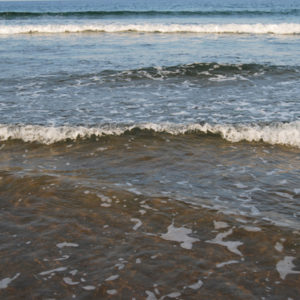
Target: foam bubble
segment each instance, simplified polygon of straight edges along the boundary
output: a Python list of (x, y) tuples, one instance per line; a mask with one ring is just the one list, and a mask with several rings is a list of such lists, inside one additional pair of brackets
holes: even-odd
[(75, 269), (69, 272), (69, 273), (74, 276), (78, 273), (78, 270)]
[(161, 235), (162, 238), (166, 240), (180, 242), (180, 246), (183, 248), (188, 249), (192, 249), (192, 244), (195, 242), (199, 241), (199, 239), (188, 236), (192, 233), (192, 230), (184, 227), (180, 227), (176, 228), (172, 223), (169, 227), (168, 225), (168, 232), (164, 234)]
[(90, 285), (85, 286), (81, 287), (85, 290), (89, 291), (97, 289), (95, 288), (97, 287)]
[(124, 269), (125, 265), (126, 264), (120, 263), (113, 265), (117, 268), (119, 269), (117, 270), (121, 270)]
[(203, 283), (201, 280), (197, 280), (199, 281), (195, 283), (188, 286), (188, 288), (195, 290), (200, 289), (202, 287)]
[(166, 295), (166, 297), (172, 298), (176, 298), (182, 295), (181, 294), (180, 292), (173, 292)]
[(43, 276), (46, 275), (53, 273), (60, 272), (67, 270), (67, 267), (58, 267), (60, 268), (52, 269), (53, 270), (44, 271), (40, 273), (39, 274)]
[(0, 289), (4, 289), (8, 287), (8, 286), (11, 282), (19, 277), (20, 273), (17, 273), (14, 277), (10, 278), (8, 278), (8, 277), (1, 280), (0, 281)]
[(219, 221), (215, 221), (215, 220), (213, 221), (215, 229), (221, 229), (229, 227), (229, 225), (225, 222)]
[(144, 292), (148, 295), (147, 296), (146, 300), (156, 300), (157, 299), (154, 293), (150, 291), (146, 291)]
[(80, 283), (81, 282), (76, 282), (72, 281), (72, 279), (68, 277), (64, 277), (63, 279), (66, 284), (69, 285), (76, 285)]
[(238, 263), (240, 262), (236, 260), (231, 260), (229, 261), (228, 261), (216, 264), (216, 267), (219, 268), (220, 268), (226, 265)]
[(71, 257), (68, 255), (64, 255), (60, 258), (55, 259), (55, 261), (63, 261), (68, 259)]
[(261, 231), (261, 228), (253, 226), (243, 226), (241, 227), (247, 231), (252, 232), (257, 232)]
[(137, 195), (142, 195), (142, 193), (135, 188), (131, 188), (127, 189), (128, 191), (133, 193)]
[(132, 218), (130, 219), (131, 221), (137, 223), (133, 226), (133, 230), (137, 230), (142, 224), (142, 223), (139, 219), (135, 218)]
[(241, 256), (242, 256), (242, 253), (238, 250), (238, 246), (242, 245), (243, 243), (239, 241), (224, 241), (222, 240), (233, 233), (233, 230), (231, 229), (227, 231), (226, 232), (217, 234), (217, 235), (214, 239), (210, 240), (207, 240), (206, 242), (219, 245), (224, 246), (230, 251)]
[(293, 263), (293, 259), (294, 261), (295, 257), (289, 256), (285, 256), (283, 260), (282, 260), (277, 263), (276, 268), (279, 273), (282, 280), (284, 280), (288, 274), (300, 274), (300, 271), (295, 271), (292, 269), (296, 266)]
[(277, 242), (276, 243), (274, 247), (278, 252), (282, 252), (284, 248), (282, 244), (283, 243)]
[(104, 280), (107, 281), (113, 281), (119, 278), (119, 275), (113, 275), (111, 276)]
[(61, 242), (63, 243), (60, 243), (56, 244), (57, 247), (61, 249), (61, 248), (68, 247), (78, 247), (79, 245), (75, 243)]
[(300, 188), (295, 188), (297, 189), (294, 189), (295, 194), (298, 194), (296, 195), (300, 194)]
[(247, 186), (239, 182), (238, 182), (234, 184), (236, 187), (242, 189), (247, 188)]

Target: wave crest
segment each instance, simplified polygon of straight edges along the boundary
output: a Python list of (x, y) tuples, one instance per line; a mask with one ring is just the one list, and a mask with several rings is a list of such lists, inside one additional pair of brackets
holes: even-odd
[(236, 125), (228, 124), (218, 124), (214, 125), (206, 123), (202, 124), (181, 124), (165, 123), (159, 124), (151, 123), (130, 125), (126, 126), (108, 125), (98, 127), (68, 126), (52, 127), (54, 126), (28, 125), (0, 125), (0, 141), (15, 140), (21, 140), (25, 142), (35, 142), (49, 145), (55, 143), (68, 140), (84, 139), (88, 139), (94, 136), (98, 137), (107, 136), (118, 136), (127, 133), (134, 134), (136, 130), (149, 131), (157, 133), (165, 133), (173, 135), (181, 135), (194, 133), (205, 134), (212, 134), (217, 135), (230, 142), (238, 142), (242, 141), (255, 142), (263, 142), (275, 145), (278, 144), (300, 148), (300, 120), (288, 123), (272, 123), (268, 125), (261, 125), (255, 124), (251, 125), (243, 124)]
[(266, 34), (289, 35), (296, 35), (300, 34), (300, 23), (294, 23), (264, 24), (261, 23), (251, 24), (154, 24), (150, 23), (136, 24), (103, 24), (93, 23), (91, 24), (83, 24), (79, 25), (75, 24), (62, 24), (30, 25), (4, 25), (0, 27), (0, 34), (4, 35), (19, 34), (45, 33), (49, 34), (58, 33), (73, 33), (96, 32), (118, 33), (119, 32), (135, 32), (158, 33), (190, 33), (213, 34)]

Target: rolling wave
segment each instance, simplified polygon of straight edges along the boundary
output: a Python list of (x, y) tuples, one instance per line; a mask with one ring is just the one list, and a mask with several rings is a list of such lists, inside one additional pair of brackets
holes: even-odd
[(135, 24), (119, 24), (115, 23), (111, 24), (92, 23), (88, 24), (49, 24), (41, 25), (43, 24), (33, 25), (4, 25), (0, 27), (0, 35), (22, 34), (45, 33), (53, 34), (56, 33), (73, 33), (96, 32), (118, 33), (123, 32), (133, 32), (156, 33), (189, 33), (212, 34), (265, 34), (288, 35), (296, 35), (300, 34), (300, 23), (290, 23), (268, 24), (257, 23), (255, 24), (180, 24), (156, 24), (151, 23)]
[(93, 17), (133, 17), (138, 16), (144, 17), (148, 17), (175, 16), (181, 16), (185, 17), (192, 16), (244, 16), (274, 16), (281, 15), (296, 16), (300, 15), (300, 9), (288, 9), (284, 10), (210, 10), (196, 11), (192, 10), (190, 11), (186, 10), (180, 11), (164, 11), (150, 10), (144, 11), (140, 10), (134, 11), (135, 10), (113, 11), (76, 11), (54, 12), (25, 12), (27, 11), (20, 12), (12, 11), (0, 12), (0, 19), (13, 19), (24, 18), (47, 17)]
[(65, 87), (70, 87), (75, 85), (88, 86), (96, 86), (116, 84), (126, 84), (129, 82), (136, 82), (136, 84), (143, 81), (152, 82), (161, 82), (170, 80), (174, 83), (181, 83), (187, 80), (191, 83), (217, 84), (217, 82), (255, 80), (262, 80), (272, 78), (273, 83), (287, 81), (293, 81), (296, 86), (300, 81), (300, 65), (295, 65), (291, 66), (289, 65), (249, 64), (224, 64), (215, 62), (205, 63), (196, 62), (191, 64), (182, 64), (170, 66), (157, 66), (123, 70), (107, 69), (94, 72), (65, 72), (51, 73), (47, 75), (25, 78), (22, 76), (15, 77), (14, 80), (3, 78), (1, 83), (5, 86), (20, 84), (27, 86), (30, 90), (37, 84), (44, 88), (48, 86)]
[(34, 142), (48, 145), (55, 143), (69, 140), (88, 139), (93, 137), (112, 136), (119, 136), (127, 133), (134, 134), (139, 131), (152, 132), (157, 134), (166, 133), (172, 135), (199, 134), (211, 134), (219, 136), (228, 141), (233, 143), (242, 141), (255, 142), (262, 142), (274, 145), (278, 144), (300, 148), (300, 120), (288, 123), (284, 123), (280, 122), (263, 125), (255, 124), (241, 124), (237, 125), (229, 124), (218, 124), (214, 125), (206, 123), (202, 124), (184, 124), (164, 123), (160, 124), (150, 123), (130, 125), (105, 125), (96, 127), (70, 126), (62, 126), (58, 127), (35, 125), (12, 125), (0, 124), (0, 141), (15, 140), (21, 140), (25, 142)]
[(268, 74), (273, 75), (281, 75), (286, 74), (299, 76), (300, 70), (300, 66), (278, 66), (255, 64), (221, 64), (211, 62), (213, 63), (199, 63), (185, 64), (174, 66), (152, 67), (137, 69), (120, 71), (110, 70), (106, 70), (96, 74), (87, 74), (86, 77), (93, 77), (98, 76), (106, 81), (115, 80), (124, 80), (131, 79), (129, 80), (144, 79), (162, 79), (182, 77), (186, 77), (207, 78), (207, 79), (214, 78), (218, 79), (235, 78), (231, 76), (242, 76), (241, 78)]
[[(280, 80), (283, 80), (287, 75), (289, 80), (293, 80), (299, 81), (300, 66), (278, 65), (280, 66), (264, 64), (222, 64), (214, 62), (209, 63), (202, 63), (182, 64), (171, 66), (159, 66), (125, 70), (117, 70), (109, 69), (98, 72), (86, 73), (67, 73), (45, 76), (40, 80), (44, 80), (48, 84), (50, 83), (55, 85), (68, 84), (76, 81), (80, 81), (84, 84), (111, 83), (144, 80), (160, 80), (176, 79), (183, 80), (188, 79), (193, 80), (214, 81), (245, 80), (259, 78), (266, 78), (266, 76), (279, 76)], [(25, 80), (20, 77), (21, 82)]]

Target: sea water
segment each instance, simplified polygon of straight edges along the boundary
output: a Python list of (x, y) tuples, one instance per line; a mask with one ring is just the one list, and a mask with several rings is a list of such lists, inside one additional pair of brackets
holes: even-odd
[(285, 1), (183, 1), (105, 0), (95, 1), (0, 1), (0, 228), (0, 297), (7, 299), (25, 298), (32, 299), (169, 299), (297, 299), (300, 292), (299, 220), (300, 176), (300, 2), (291, 0)]

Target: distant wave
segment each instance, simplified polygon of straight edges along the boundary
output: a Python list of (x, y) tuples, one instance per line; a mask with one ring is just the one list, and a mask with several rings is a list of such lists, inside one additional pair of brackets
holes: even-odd
[(291, 35), (300, 34), (300, 23), (260, 24), (262, 23), (252, 24), (153, 24), (149, 23), (139, 24), (101, 24), (94, 23), (90, 24), (83, 24), (79, 25), (73, 24), (58, 24), (36, 25), (4, 25), (0, 27), (0, 34), (21, 34), (44, 33), (72, 33), (95, 32), (105, 32), (109, 33), (128, 32), (164, 33), (181, 33), (226, 34), (268, 34)]
[[(145, 81), (149, 82), (154, 81), (161, 82), (171, 80), (180, 84), (187, 80), (191, 83), (198, 83), (213, 84), (217, 82), (254, 80), (270, 78), (279, 82), (288, 80), (296, 85), (300, 83), (300, 65), (280, 65), (258, 64), (253, 63), (247, 64), (225, 64), (214, 62), (206, 63), (197, 62), (190, 64), (182, 64), (170, 66), (154, 66), (127, 70), (109, 69), (92, 72), (60, 72), (56, 74), (43, 75), (43, 77), (35, 78), (24, 78), (20, 76), (15, 77), (16, 80), (30, 86), (33, 81), (39, 82), (43, 85), (64, 86), (70, 86), (79, 84), (83, 86), (96, 86), (116, 84), (123, 84), (129, 82), (136, 82), (137, 84), (141, 81)], [(2, 85), (12, 84), (11, 80), (3, 78)]]
[(300, 66), (279, 65), (257, 64), (222, 64), (214, 62), (209, 63), (202, 63), (182, 64), (171, 66), (161, 66), (147, 67), (135, 69), (123, 70), (117, 70), (109, 69), (98, 72), (85, 73), (77, 72), (69, 74), (64, 73), (45, 77), (44, 75), (43, 79), (52, 84), (56, 85), (61, 83), (65, 84), (80, 81), (84, 84), (94, 84), (126, 82), (132, 81), (147, 80), (159, 81), (171, 79), (179, 79), (181, 82), (185, 80), (206, 81), (217, 82), (239, 80), (251, 80), (253, 79), (271, 76), (277, 76), (277, 80), (287, 78), (296, 82), (300, 82)]
[(159, 124), (151, 123), (130, 125), (126, 126), (120, 125), (108, 125), (96, 127), (70, 126), (53, 127), (49, 126), (31, 125), (12, 125), (0, 124), (0, 141), (15, 140), (21, 140), (25, 142), (35, 142), (45, 144), (50, 144), (67, 140), (88, 139), (94, 136), (98, 137), (105, 136), (117, 136), (129, 133), (133, 134), (137, 131), (153, 132), (158, 134), (165, 133), (173, 135), (195, 134), (211, 134), (219, 136), (230, 142), (238, 142), (242, 141), (255, 142), (263, 142), (275, 145), (280, 144), (300, 148), (300, 120), (288, 123), (277, 122), (265, 125), (253, 124), (241, 124), (237, 125), (227, 124), (218, 124), (214, 125), (206, 123), (202, 124), (183, 124), (165, 123)]
[(254, 76), (269, 74), (273, 75), (278, 74), (278, 75), (289, 74), (289, 75), (299, 77), (300, 71), (300, 66), (278, 66), (255, 64), (230, 64), (208, 63), (194, 63), (192, 64), (185, 64), (173, 66), (152, 67), (137, 69), (120, 71), (112, 70), (106, 70), (96, 74), (86, 74), (84, 78), (93, 78), (98, 77), (105, 81), (149, 79), (158, 80), (177, 77), (193, 77), (211, 80), (217, 80), (222, 81), (232, 79), (242, 79)]
[(300, 9), (288, 9), (286, 10), (226, 10), (190, 11), (186, 10), (180, 11), (155, 11), (157, 10), (141, 11), (128, 10), (120, 11), (77, 11), (55, 12), (18, 12), (14, 11), (0, 12), (0, 19), (11, 19), (24, 18), (45, 17), (49, 16), (54, 17), (100, 17), (132, 17), (137, 16), (148, 17), (175, 16), (181, 16), (185, 17), (192, 16), (249, 16), (268, 16), (285, 15), (296, 16), (300, 15)]

